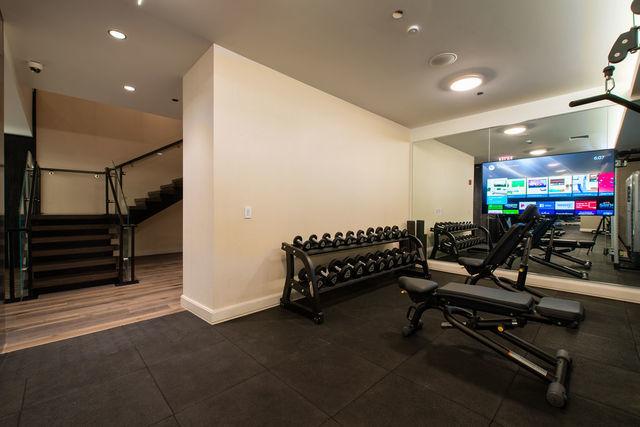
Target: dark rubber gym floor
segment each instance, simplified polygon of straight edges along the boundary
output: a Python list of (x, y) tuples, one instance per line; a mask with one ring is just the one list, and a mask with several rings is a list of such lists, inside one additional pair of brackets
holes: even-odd
[[(545, 403), (545, 384), (502, 359), (456, 330), (440, 330), (441, 316), (436, 312), (424, 315), (425, 329), (407, 340), (399, 334), (410, 299), (399, 293), (396, 283), (389, 280), (385, 283), (367, 284), (332, 295), (333, 304), (326, 309), (326, 323), (318, 327), (305, 318), (276, 308), (212, 327), (186, 312), (0, 356), (0, 425), (243, 425), (478, 425), (513, 426), (534, 425), (640, 425), (640, 305), (571, 295), (585, 304), (587, 316), (579, 331), (532, 324), (520, 332), (543, 347), (566, 347), (574, 358), (569, 405), (561, 411)], [(441, 283), (460, 278), (436, 272), (433, 277)]]

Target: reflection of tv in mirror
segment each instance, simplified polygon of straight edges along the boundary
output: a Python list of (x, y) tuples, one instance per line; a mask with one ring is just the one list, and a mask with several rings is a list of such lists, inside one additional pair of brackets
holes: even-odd
[(534, 204), (538, 207), (542, 215), (598, 215), (609, 216), (614, 215), (615, 172), (614, 174), (615, 158), (614, 150), (591, 151), (486, 163), (482, 163), (483, 201), (483, 213), (514, 215), (522, 212), (527, 205)]

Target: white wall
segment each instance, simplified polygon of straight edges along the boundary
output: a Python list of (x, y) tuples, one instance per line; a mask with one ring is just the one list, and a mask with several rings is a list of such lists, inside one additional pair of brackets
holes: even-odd
[(413, 191), (412, 218), (425, 220), (425, 228), (428, 235), (433, 235), (428, 231), (436, 221), (473, 221), (473, 193), (474, 157), (432, 139), (413, 144)]
[[(390, 224), (402, 225), (409, 215), (410, 150), (408, 129), (306, 85), (218, 46), (213, 47), (184, 78), (184, 113), (185, 175), (184, 222), (186, 227), (193, 215), (195, 221), (206, 220), (206, 224), (190, 225), (194, 231), (184, 230), (184, 305), (209, 321), (215, 322), (277, 304), (284, 282), (284, 257), (279, 244), (296, 236)], [(253, 206), (254, 217), (250, 220), (243, 219), (243, 206)], [(206, 74), (212, 71), (213, 85)], [(200, 162), (186, 167), (189, 160)], [(213, 121), (209, 116), (213, 106)]]

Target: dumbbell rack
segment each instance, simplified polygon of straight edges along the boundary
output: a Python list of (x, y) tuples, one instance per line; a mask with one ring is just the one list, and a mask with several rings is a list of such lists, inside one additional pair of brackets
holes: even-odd
[[(321, 249), (315, 248), (306, 251), (283, 241), (281, 249), (286, 252), (286, 275), (283, 293), (280, 302), (280, 306), (310, 318), (318, 325), (324, 322), (324, 314), (322, 310), (321, 294), (379, 276), (403, 270), (415, 269), (416, 264), (420, 266), (419, 276), (428, 279), (430, 275), (422, 244), (413, 234), (408, 236), (394, 239), (335, 247), (330, 247)], [(418, 254), (418, 258), (415, 263), (407, 264), (342, 282), (330, 287), (319, 288), (317, 275), (315, 273), (315, 265), (310, 257), (349, 250), (355, 250), (375, 246), (384, 245), (392, 243), (401, 243), (399, 245), (414, 246)], [(306, 270), (310, 280), (306, 282), (300, 282), (295, 275), (295, 258), (300, 260)], [(296, 291), (300, 298), (292, 301), (292, 291)]]
[[(478, 245), (486, 245), (489, 251), (492, 249), (492, 244), (488, 230), (484, 227), (468, 223), (437, 223), (430, 229), (434, 234), (434, 242), (429, 259), (435, 259), (438, 251), (444, 252), (450, 255), (458, 256), (460, 249), (469, 250), (474, 249), (480, 249)], [(461, 248), (459, 242), (460, 240), (459, 233), (464, 233), (471, 232), (475, 238), (475, 243), (467, 247)], [(484, 237), (475, 236), (477, 231), (484, 233)]]

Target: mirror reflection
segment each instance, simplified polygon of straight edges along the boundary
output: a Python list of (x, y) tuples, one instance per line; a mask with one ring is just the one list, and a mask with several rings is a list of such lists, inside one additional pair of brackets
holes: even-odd
[(624, 161), (624, 149), (634, 145), (634, 135), (625, 135), (625, 127), (636, 129), (625, 122), (620, 133), (611, 128), (612, 107), (603, 107), (437, 138), (415, 143), (413, 150), (413, 217), (426, 220), (427, 244), (432, 259), (462, 264), (471, 274), (487, 257), (487, 253), (508, 231), (512, 225), (523, 221), (522, 216), (528, 206), (535, 206), (540, 216), (531, 221), (529, 229), (530, 237), (499, 260), (501, 268), (517, 270), (527, 249), (528, 272), (568, 278), (626, 285), (640, 285), (637, 278), (640, 265), (640, 240), (638, 229), (638, 163), (629, 158)]

